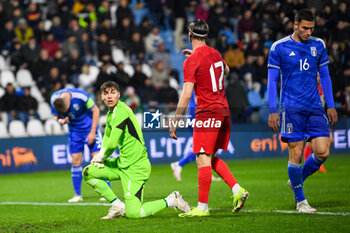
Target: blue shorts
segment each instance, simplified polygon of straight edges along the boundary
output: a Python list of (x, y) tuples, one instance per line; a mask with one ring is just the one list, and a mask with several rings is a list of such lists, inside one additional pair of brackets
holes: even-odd
[[(69, 132), (68, 134), (68, 138), (69, 150), (70, 154), (79, 153), (84, 152), (84, 145), (87, 144), (86, 140), (89, 133), (85, 133)], [(96, 130), (96, 138), (94, 143), (88, 146), (90, 150), (90, 153), (92, 153), (100, 150), (101, 149), (102, 139), (101, 132), (98, 130)]]
[(329, 124), (327, 116), (323, 109), (312, 109), (308, 110), (292, 109), (287, 109), (282, 111), (280, 115), (281, 137), (282, 142), (292, 142), (303, 141), (306, 137), (310, 141), (315, 138), (320, 137), (329, 137)]

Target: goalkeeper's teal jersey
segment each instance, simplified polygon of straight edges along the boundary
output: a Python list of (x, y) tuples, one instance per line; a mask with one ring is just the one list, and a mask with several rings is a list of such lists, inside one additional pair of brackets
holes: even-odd
[(140, 160), (148, 159), (148, 157), (142, 133), (141, 128), (132, 110), (123, 102), (119, 101), (115, 107), (113, 111), (108, 113), (106, 123), (105, 134), (103, 138), (102, 147), (103, 152), (104, 150), (104, 156), (107, 158), (113, 153), (119, 144), (120, 156), (117, 160), (118, 168), (125, 168), (131, 165)]

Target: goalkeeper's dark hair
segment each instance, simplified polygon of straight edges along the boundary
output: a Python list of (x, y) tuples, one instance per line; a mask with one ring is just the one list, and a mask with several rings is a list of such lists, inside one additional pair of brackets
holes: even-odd
[(102, 92), (107, 89), (109, 88), (114, 89), (116, 89), (119, 93), (120, 91), (119, 86), (116, 82), (112, 81), (107, 81), (105, 82), (101, 85), (100, 90)]
[(300, 10), (296, 13), (294, 18), (294, 22), (298, 22), (298, 23), (302, 21), (302, 20), (309, 21), (315, 21), (315, 17), (311, 10), (306, 8)]
[(54, 100), (53, 104), (53, 108), (58, 112), (60, 113), (64, 113), (66, 109), (66, 105), (64, 101), (64, 98), (60, 97), (58, 97), (58, 98)]
[(204, 41), (205, 40), (208, 38), (209, 31), (209, 27), (207, 23), (205, 21), (198, 19), (192, 22), (191, 22), (188, 28), (190, 33), (190, 36), (195, 39)]

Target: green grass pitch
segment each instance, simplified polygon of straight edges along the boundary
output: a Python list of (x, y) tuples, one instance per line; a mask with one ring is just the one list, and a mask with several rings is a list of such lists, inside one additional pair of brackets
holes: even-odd
[[(235, 215), (231, 213), (231, 191), (224, 182), (212, 182), (209, 202), (211, 216), (206, 218), (177, 218), (178, 211), (168, 208), (151, 217), (140, 219), (129, 219), (122, 217), (111, 220), (100, 220), (107, 212), (110, 207), (101, 205), (68, 205), (60, 206), (55, 203), (65, 203), (73, 194), (69, 171), (49, 172), (26, 174), (0, 175), (0, 232), (155, 232), (273, 232), (350, 232), (350, 155), (337, 155), (331, 157), (324, 166), (329, 170), (327, 174), (317, 173), (307, 179), (304, 185), (306, 197), (311, 205), (318, 209), (318, 214), (300, 214), (295, 212), (295, 206), (292, 192), (286, 184), (287, 180), (287, 158), (240, 160), (228, 161), (228, 165), (240, 184), (248, 189), (250, 195), (243, 210)], [(192, 163), (184, 167), (182, 175), (183, 182), (175, 182), (169, 165), (158, 165), (152, 167), (152, 174), (145, 191), (145, 202), (165, 197), (173, 191), (177, 189), (191, 206), (195, 206), (197, 201), (197, 172), (196, 165)], [(85, 203), (99, 203), (97, 193), (83, 182), (82, 191)], [(113, 181), (112, 187), (116, 194), (123, 199), (120, 181)], [(18, 202), (53, 203), (49, 205), (19, 205)]]

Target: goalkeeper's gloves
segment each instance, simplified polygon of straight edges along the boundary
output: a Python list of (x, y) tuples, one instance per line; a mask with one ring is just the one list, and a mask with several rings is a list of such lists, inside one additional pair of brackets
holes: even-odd
[(103, 147), (98, 154), (93, 157), (90, 163), (94, 166), (98, 167), (99, 168), (103, 168), (104, 166), (104, 161), (107, 159), (104, 157), (104, 153), (105, 149)]

